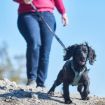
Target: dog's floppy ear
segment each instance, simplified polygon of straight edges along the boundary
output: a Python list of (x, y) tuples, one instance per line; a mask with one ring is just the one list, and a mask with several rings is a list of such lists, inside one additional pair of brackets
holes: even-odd
[(96, 59), (95, 49), (94, 51), (90, 46), (89, 48), (89, 52), (88, 56), (89, 64), (91, 64), (92, 65)]
[(67, 48), (65, 53), (63, 61), (64, 60), (65, 61), (70, 59), (73, 55), (74, 51), (77, 46), (77, 44), (70, 46)]

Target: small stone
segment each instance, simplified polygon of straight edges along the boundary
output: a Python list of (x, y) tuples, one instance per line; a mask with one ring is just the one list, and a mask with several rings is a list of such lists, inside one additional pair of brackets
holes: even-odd
[(31, 97), (37, 99), (38, 99), (38, 95), (34, 93), (31, 93)]

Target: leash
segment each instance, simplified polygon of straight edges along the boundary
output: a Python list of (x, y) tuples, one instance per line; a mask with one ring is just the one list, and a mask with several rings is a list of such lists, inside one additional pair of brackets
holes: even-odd
[(34, 4), (31, 2), (31, 6), (32, 6), (36, 13), (40, 18), (43, 23), (47, 26), (49, 30), (53, 35), (63, 48), (66, 52), (67, 49), (63, 43), (60, 39), (54, 32), (48, 24), (41, 15), (38, 11)]

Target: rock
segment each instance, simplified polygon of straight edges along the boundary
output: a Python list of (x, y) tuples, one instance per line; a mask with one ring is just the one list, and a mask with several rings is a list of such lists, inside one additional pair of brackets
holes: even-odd
[(34, 93), (31, 93), (31, 97), (35, 99), (38, 99), (38, 95)]
[[(22, 86), (18, 85), (14, 82), (9, 81), (8, 79), (3, 79), (5, 80), (0, 80), (0, 105), (65, 105), (64, 102), (64, 100), (61, 93), (59, 92), (55, 92), (54, 96), (49, 96), (47, 95), (48, 89), (46, 88), (38, 88), (26, 86)], [(95, 95), (94, 96), (90, 96), (90, 100), (88, 100), (84, 101), (80, 99), (80, 95), (78, 94), (71, 94), (71, 98), (73, 102), (74, 103), (70, 105), (76, 105), (74, 104), (79, 105), (105, 105), (105, 97), (99, 97)]]

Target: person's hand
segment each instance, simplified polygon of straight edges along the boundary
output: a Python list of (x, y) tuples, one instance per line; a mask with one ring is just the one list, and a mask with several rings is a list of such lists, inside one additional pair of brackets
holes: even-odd
[(33, 0), (24, 0), (24, 3), (27, 4), (31, 4)]
[(66, 13), (65, 12), (62, 16), (62, 20), (63, 26), (69, 25), (68, 24), (68, 17)]

